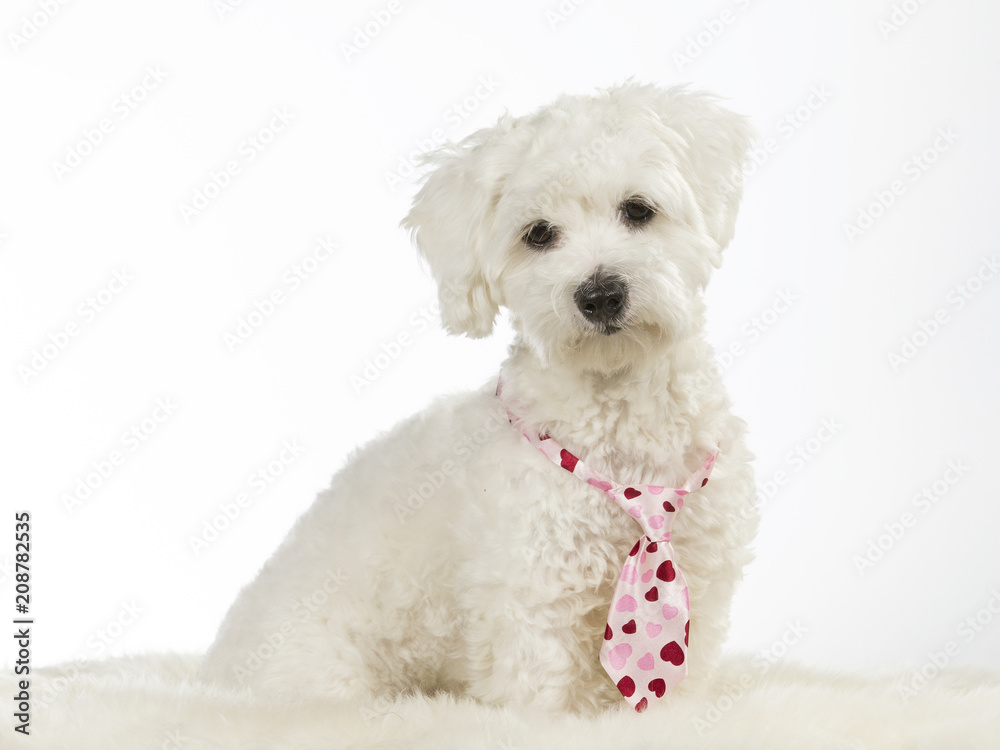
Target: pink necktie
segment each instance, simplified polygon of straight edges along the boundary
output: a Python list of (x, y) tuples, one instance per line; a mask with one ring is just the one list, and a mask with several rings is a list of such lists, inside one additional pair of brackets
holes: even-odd
[(613, 482), (587, 466), (549, 436), (538, 436), (526, 431), (520, 419), (508, 411), (512, 424), (518, 428), (529, 442), (555, 463), (608, 495), (640, 524), (644, 533), (631, 549), (621, 572), (612, 600), (600, 655), (601, 663), (623, 696), (639, 712), (677, 685), (687, 674), (686, 658), (690, 609), (688, 591), (682, 572), (674, 565), (670, 541), (673, 518), (683, 505), (685, 496), (706, 484), (718, 454), (713, 454), (678, 490), (656, 485), (624, 485)]

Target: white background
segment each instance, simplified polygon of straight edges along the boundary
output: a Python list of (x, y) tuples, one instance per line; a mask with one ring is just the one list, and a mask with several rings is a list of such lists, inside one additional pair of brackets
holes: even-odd
[[(16, 2), (0, 12), (0, 442), (5, 490), (0, 495), (0, 611), (12, 613), (13, 511), (31, 510), (35, 664), (157, 650), (203, 651), (229, 604), (354, 447), (446, 392), (474, 387), (494, 377), (511, 335), (505, 324), (484, 342), (447, 338), (433, 316), (434, 287), (399, 226), (414, 190), (410, 157), (438, 138), (459, 139), (504, 112), (525, 113), (563, 92), (587, 92), (628, 79), (711, 89), (754, 120), (771, 148), (750, 173), (736, 238), (709, 290), (711, 342), (734, 355), (721, 363), (738, 412), (749, 422), (764, 504), (757, 553), (736, 603), (729, 646), (742, 652), (774, 648), (791, 623), (807, 630), (788, 652), (800, 662), (847, 669), (906, 663), (919, 666), (952, 641), (953, 662), (1000, 669), (1000, 582), (996, 456), (1000, 450), (997, 366), (1000, 278), (974, 281), (960, 310), (958, 289), (997, 258), (997, 157), (1000, 6), (985, 0), (817, 3), (770, 0), (689, 4), (622, 2), (472, 4), (434, 0), (362, 3), (247, 0), (228, 12), (222, 2)], [(246, 342), (230, 350), (225, 337), (275, 288), (286, 298)], [(116, 449), (124, 461), (85, 501), (68, 509), (65, 498)], [(189, 222), (180, 210), (233, 159), (240, 172)], [(327, 235), (339, 246), (296, 290), (284, 281)], [(190, 542), (243, 493), (248, 501), (225, 531), (197, 553)], [(262, 493), (249, 478), (277, 458), (287, 440), (304, 450)], [(411, 337), (364, 388), (351, 383), (404, 332)], [(158, 398), (176, 406), (140, 443), (123, 436), (154, 414)], [(894, 368), (888, 356), (915, 335), (922, 346)], [(862, 211), (878, 217), (855, 237), (844, 230)], [(280, 132), (264, 132), (277, 109), (292, 118)], [(112, 284), (100, 312), (80, 312)], [(920, 332), (939, 310), (945, 311), (932, 337)], [(935, 503), (914, 500), (928, 486)]]

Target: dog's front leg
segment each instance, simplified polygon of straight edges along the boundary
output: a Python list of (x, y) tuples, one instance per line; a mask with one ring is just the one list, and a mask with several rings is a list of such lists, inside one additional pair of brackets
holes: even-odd
[(601, 666), (599, 656), (615, 572), (613, 563), (596, 554), (589, 546), (576, 548), (553, 544), (548, 534), (559, 535), (548, 521), (526, 512), (516, 517), (523, 527), (509, 536), (477, 538), (478, 557), (468, 557), (456, 576), (462, 583), (454, 593), (463, 614), (464, 675), (467, 693), (482, 701), (502, 705), (529, 705), (551, 711), (592, 712), (621, 701), (621, 696)]
[(592, 711), (620, 697), (601, 668), (597, 657), (599, 645), (596, 620), (603, 620), (603, 613), (581, 616), (578, 610), (579, 602), (521, 603), (519, 594), (509, 591), (502, 594), (482, 590), (480, 610), (467, 621), (465, 634), (467, 665), (468, 693), (480, 700), (493, 704), (531, 706), (554, 711)]

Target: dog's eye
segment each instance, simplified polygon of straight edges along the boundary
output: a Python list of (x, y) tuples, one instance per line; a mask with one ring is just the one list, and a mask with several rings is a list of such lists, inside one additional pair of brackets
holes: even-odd
[(526, 243), (539, 248), (547, 246), (555, 239), (557, 232), (554, 226), (546, 222), (538, 222), (529, 227), (524, 236), (524, 240)]
[(655, 210), (642, 200), (635, 198), (630, 198), (622, 203), (620, 209), (622, 216), (629, 224), (636, 225), (641, 225), (646, 223), (653, 218), (655, 214)]

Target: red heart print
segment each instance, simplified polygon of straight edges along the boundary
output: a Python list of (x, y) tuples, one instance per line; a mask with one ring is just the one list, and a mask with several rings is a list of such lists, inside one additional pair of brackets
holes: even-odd
[(634, 619), (633, 619), (626, 623), (622, 627), (622, 632), (628, 634), (634, 634), (637, 628), (636, 623)]
[(624, 497), (629, 500), (633, 499), (643, 493), (631, 487), (629, 487), (624, 490)]
[(658, 547), (658, 543), (656, 542), (652, 542), (647, 546), (646, 551), (649, 553), (653, 553), (657, 551)]
[(662, 505), (665, 511), (669, 513), (675, 513), (676, 509), (674, 505), (668, 501), (664, 501)]
[(688, 641), (689, 639), (689, 631), (690, 621), (689, 621), (685, 623), (685, 633), (684, 640), (685, 646), (689, 645)]
[(708, 477), (704, 478), (701, 484), (702, 488), (703, 487), (708, 483)]
[(626, 675), (617, 683), (617, 687), (622, 695), (627, 698), (632, 696), (635, 691), (635, 684), (631, 677)]
[(684, 651), (676, 641), (671, 641), (662, 648), (660, 652), (660, 657), (665, 661), (673, 664), (677, 666), (681, 665), (684, 661)]
[(676, 573), (671, 560), (665, 560), (657, 569), (656, 574), (657, 578), (666, 582), (672, 582), (676, 577)]
[(641, 538), (639, 541), (638, 539), (629, 553), (629, 557), (634, 556), (638, 553), (641, 542)]
[(648, 702), (646, 697), (643, 697), (636, 705), (635, 709), (637, 713), (641, 713), (647, 708)]
[(606, 627), (604, 637), (605, 640), (611, 640), (613, 636), (613, 632), (610, 626), (610, 624), (606, 624)]
[(578, 458), (574, 456), (566, 450), (562, 449), (560, 454), (561, 462), (561, 466), (568, 471), (573, 472), (578, 462)]
[(666, 691), (665, 681), (661, 678), (656, 678), (648, 683), (648, 689), (655, 694), (657, 698), (661, 698)]
[(647, 601), (653, 602), (658, 600), (658, 590), (656, 586), (654, 586), (644, 594)]

